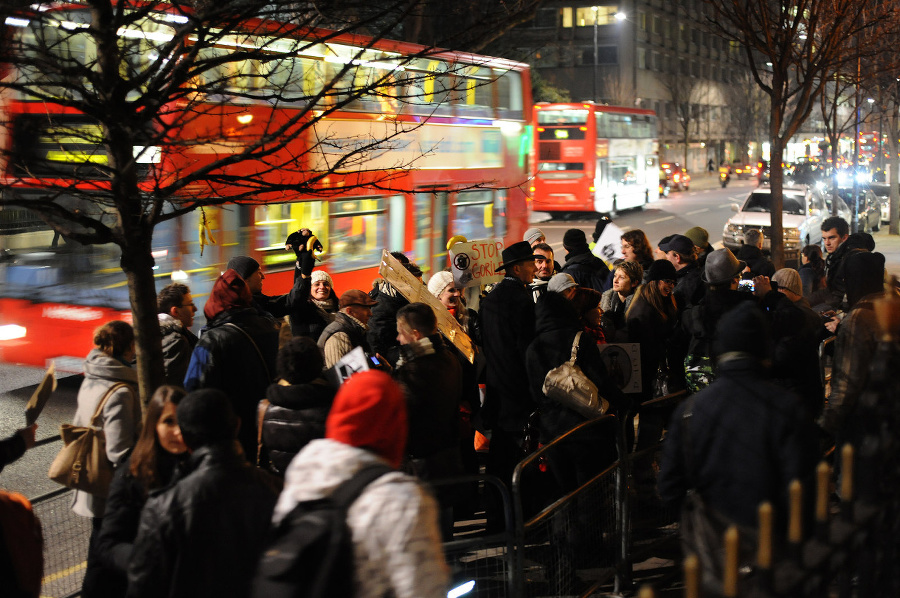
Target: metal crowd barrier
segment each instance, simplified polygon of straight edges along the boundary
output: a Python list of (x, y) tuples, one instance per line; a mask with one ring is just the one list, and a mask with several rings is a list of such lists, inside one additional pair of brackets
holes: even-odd
[(86, 563), (91, 527), (90, 519), (76, 515), (71, 511), (72, 491), (67, 488), (62, 488), (31, 499), (34, 512), (41, 523), (44, 543), (44, 574), (41, 591), (42, 598), (69, 598), (80, 594)]

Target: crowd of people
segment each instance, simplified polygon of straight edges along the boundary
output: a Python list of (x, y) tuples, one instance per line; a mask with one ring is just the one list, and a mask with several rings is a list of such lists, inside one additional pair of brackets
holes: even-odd
[[(667, 429), (658, 496), (676, 507), (693, 487), (725, 516), (752, 526), (758, 502), (770, 499), (785, 514), (787, 481), (810, 476), (823, 439), (854, 440), (854, 411), (877, 339), (871, 303), (883, 289), (884, 260), (867, 234), (850, 235), (846, 221), (831, 217), (822, 224), (826, 258), (817, 246), (803, 249), (800, 269), (776, 269), (761, 251), (762, 234), (749, 230), (740, 253), (712, 248), (702, 227), (664, 237), (654, 247), (641, 230), (621, 235), (622, 258), (609, 265), (594, 255), (582, 229), (568, 229), (563, 238), (564, 256), (558, 256), (536, 227), (502, 250), (501, 280), (479, 294), (477, 311), (469, 307), (449, 270), (434, 273), (422, 285), (459, 323), (476, 347), (472, 362), (438, 332), (436, 312), (427, 303), (411, 303), (387, 280), (378, 279), (370, 292), (349, 288), (338, 294), (328, 273), (300, 257), (291, 292), (276, 296), (263, 294), (264, 271), (253, 257), (235, 256), (215, 283), (203, 309), (205, 323), (198, 338), (191, 331), (197, 309), (188, 286), (173, 282), (157, 294), (167, 383), (141, 404), (136, 385), (134, 332), (128, 324), (113, 320), (97, 330), (79, 394), (75, 422), (84, 424), (112, 388), (101, 412), (107, 458), (117, 467), (108, 495), (75, 492), (73, 511), (93, 521), (83, 596), (249, 596), (270, 526), (279, 524), (298, 504), (326, 497), (372, 463), (388, 464), (392, 471), (368, 484), (346, 513), (353, 540), (355, 596), (440, 596), (449, 580), (439, 542), (451, 536), (461, 494), (429, 491), (423, 483), (486, 470), (510, 485), (515, 465), (532, 449), (525, 430), (547, 443), (590, 417), (545, 395), (546, 374), (572, 357), (619, 420), (629, 421), (627, 447), (636, 450), (659, 443)], [(550, 469), (559, 488), (568, 492), (616, 459), (614, 435), (598, 433), (571, 451), (552, 454)], [(638, 343), (641, 377), (637, 393), (603, 357), (611, 343)], [(372, 371), (355, 374), (338, 387), (326, 373), (358, 346), (371, 358)], [(690, 404), (671, 415), (641, 411), (642, 402), (681, 390), (694, 394)], [(818, 343), (836, 333), (832, 389), (827, 402), (819, 370)], [(11, 458), (22, 453), (33, 428), (2, 445)], [(424, 273), (401, 252), (392, 254), (421, 282)], [(500, 523), (488, 505), (488, 526)]]

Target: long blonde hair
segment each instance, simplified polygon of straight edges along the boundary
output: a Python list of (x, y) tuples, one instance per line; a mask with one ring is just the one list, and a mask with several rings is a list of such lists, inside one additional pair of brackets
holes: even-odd
[(673, 294), (665, 297), (659, 290), (659, 281), (652, 281), (640, 285), (636, 290), (633, 298), (626, 312), (626, 318), (630, 317), (631, 313), (635, 306), (641, 302), (641, 298), (648, 303), (659, 313), (663, 320), (667, 322), (676, 316), (677, 310)]

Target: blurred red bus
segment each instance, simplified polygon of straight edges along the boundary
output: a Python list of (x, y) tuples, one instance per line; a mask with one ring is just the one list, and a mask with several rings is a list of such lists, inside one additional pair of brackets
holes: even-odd
[[(412, 169), (396, 172), (389, 185), (363, 186), (343, 194), (333, 192), (360, 174), (339, 172), (321, 182), (332, 194), (283, 197), (258, 205), (229, 204), (204, 210), (217, 245), (207, 246), (202, 257), (198, 245), (199, 210), (157, 226), (152, 249), (157, 267), (157, 289), (176, 279), (189, 285), (200, 306), (230, 256), (251, 255), (264, 265), (267, 276), (264, 291), (270, 295), (288, 291), (292, 283), (294, 255), (283, 248), (286, 235), (303, 227), (312, 228), (326, 248), (320, 267), (331, 273), (338, 293), (351, 288), (369, 289), (376, 275), (382, 249), (401, 250), (422, 267), (426, 277), (447, 266), (446, 241), (454, 235), (520, 241), (527, 226), (526, 186), (529, 174), (531, 87), (528, 65), (500, 59), (448, 51), (406, 62), (402, 70), (420, 72), (422, 95), (412, 102), (401, 82), (377, 99), (361, 98), (322, 118), (307, 134), (287, 141), (283, 151), (302, 157), (320, 138), (351, 139), (385, 126), (385, 113), (395, 122), (419, 123), (399, 149), (369, 155), (365, 167), (375, 179), (406, 159), (414, 160)], [(128, 292), (116, 245), (84, 245), (59, 237), (31, 211), (0, 208), (0, 361), (43, 366), (53, 358), (61, 370), (79, 371), (96, 326), (115, 318), (130, 320)], [(63, 143), (53, 132), (63, 130), (86, 131), (99, 126), (82, 114), (7, 90), (0, 98), (0, 145), (13, 158), (0, 166), (0, 193), (46, 194), (51, 186), (104, 184), (96, 181), (77, 182), (77, 168), (107, 160), (104, 147), (85, 143), (92, 135), (69, 135)], [(355, 77), (366, 77), (366, 69), (390, 69), (390, 62), (423, 53), (424, 47), (399, 42), (329, 34), (327, 41), (308, 45), (317, 51), (296, 58), (295, 70), (318, 75), (299, 82), (298, 96), (308, 97), (348, 60), (358, 61)], [(194, 120), (194, 127), (218, 128), (227, 143), (241, 142), (228, 127), (234, 128), (235, 105), (243, 106), (246, 122), (268, 123), (302, 103), (253, 101), (251, 89), (232, 89), (233, 95), (210, 100), (206, 117)], [(96, 56), (95, 40), (71, 25), (90, 22), (89, 7), (72, 5), (57, 11), (56, 24), (68, 31), (57, 46), (66, 55)], [(182, 164), (184, 153), (162, 146), (143, 153), (145, 176), (174, 176), (199, 162)], [(175, 33), (157, 13), (151, 23), (118, 34), (131, 37), (154, 34), (147, 51), (152, 52), (160, 36)], [(8, 39), (33, 40), (37, 23), (26, 18), (6, 19)], [(340, 157), (340, 150), (313, 155), (310, 161)], [(454, 78), (443, 92), (435, 81), (444, 76)], [(19, 77), (14, 64), (5, 66), (7, 77)], [(261, 72), (260, 66), (244, 60), (247, 71)], [(173, 144), (190, 142), (190, 130)], [(245, 174), (237, 163), (231, 173)]]

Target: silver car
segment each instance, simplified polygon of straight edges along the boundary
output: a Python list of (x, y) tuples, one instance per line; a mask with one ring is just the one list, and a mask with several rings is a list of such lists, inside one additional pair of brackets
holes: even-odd
[[(821, 224), (831, 213), (831, 198), (826, 199), (814, 186), (783, 187), (783, 213), (782, 217), (785, 259), (799, 259), (799, 252), (807, 244), (821, 244)], [(760, 229), (763, 234), (763, 251), (770, 249), (771, 243), (771, 189), (767, 187), (759, 187), (750, 193), (742, 206), (733, 203), (732, 209), (737, 213), (726, 222), (723, 232), (723, 245), (736, 253), (744, 242), (744, 231), (751, 229)], [(849, 210), (843, 201), (839, 199), (838, 214), (849, 222)]]

